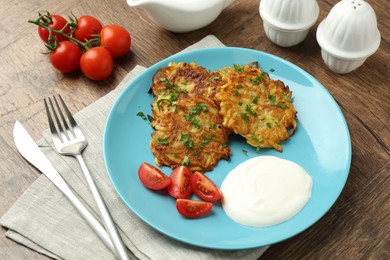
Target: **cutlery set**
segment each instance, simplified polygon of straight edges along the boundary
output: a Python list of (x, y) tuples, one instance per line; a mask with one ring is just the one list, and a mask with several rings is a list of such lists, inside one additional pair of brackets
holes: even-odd
[(86, 165), (82, 156), (82, 152), (88, 144), (87, 140), (60, 95), (58, 95), (58, 100), (54, 95), (53, 99), (49, 98), (44, 100), (47, 116), (55, 150), (62, 155), (75, 157), (79, 163), (99, 211), (104, 224), (104, 228), (100, 223), (88, 210), (71, 190), (65, 181), (46, 156), (19, 121), (16, 121), (13, 131), (15, 145), (22, 156), (44, 174), (69, 200), (84, 219), (88, 223), (98, 236), (113, 253), (118, 259), (129, 259), (127, 250), (121, 238), (103, 199)]

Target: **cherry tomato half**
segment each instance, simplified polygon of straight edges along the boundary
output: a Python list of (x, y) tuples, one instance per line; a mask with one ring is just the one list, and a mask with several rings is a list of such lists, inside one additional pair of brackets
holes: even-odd
[(52, 65), (58, 70), (64, 73), (72, 72), (77, 70), (79, 68), (80, 64), (81, 52), (77, 45), (72, 42), (68, 41), (61, 41), (53, 52), (50, 53), (49, 58)]
[(177, 198), (185, 199), (183, 198), (187, 198), (191, 195), (192, 191), (191, 188), (190, 181), (192, 174), (191, 169), (186, 166), (180, 166), (176, 168), (175, 168), (171, 174), (170, 176), (171, 182), (171, 183), (167, 188), (169, 194), (173, 197), (179, 199)]
[(92, 16), (90, 16), (84, 15), (86, 16), (81, 16), (76, 20), (78, 21), (77, 26), (73, 34), (73, 37), (83, 42), (87, 42), (85, 41), (90, 39), (97, 38), (102, 28), (102, 25), (99, 20)]
[(213, 181), (203, 174), (199, 172), (195, 172), (191, 177), (191, 187), (193, 192), (200, 198), (205, 201), (212, 202), (214, 202), (218, 200), (222, 197), (222, 193), (221, 191), (216, 185)]
[[(50, 28), (56, 30), (60, 30), (64, 28), (67, 23), (67, 20), (63, 17), (59, 15), (54, 14), (50, 14), (51, 22), (47, 24), (46, 25)], [(38, 29), (38, 33), (40, 37), (43, 41), (47, 43), (49, 35), (49, 31), (39, 26)], [(55, 33), (51, 36), (55, 36), (59, 41), (69, 40), (67, 38), (61, 35)], [(69, 34), (71, 30), (71, 29), (68, 25), (64, 31), (65, 34)]]
[(140, 180), (143, 184), (145, 186), (150, 189), (155, 190), (160, 190), (165, 188), (171, 183), (171, 179), (166, 175), (159, 169), (155, 167), (154, 166), (144, 162), (140, 166), (138, 170), (138, 175)]
[(101, 39), (100, 41), (100, 45), (106, 48), (111, 54), (113, 58), (119, 57), (125, 55), (129, 50), (131, 46), (131, 40), (130, 33), (124, 28), (118, 25), (107, 25), (102, 28), (100, 35)]
[(80, 63), (80, 67), (85, 76), (92, 80), (102, 80), (108, 77), (111, 73), (113, 69), (113, 61), (112, 57), (109, 52), (105, 48), (98, 46), (87, 50), (81, 57)]
[(210, 212), (214, 205), (210, 202), (185, 199), (177, 199), (176, 202), (176, 207), (179, 213), (185, 217), (190, 218), (195, 218), (203, 216)]

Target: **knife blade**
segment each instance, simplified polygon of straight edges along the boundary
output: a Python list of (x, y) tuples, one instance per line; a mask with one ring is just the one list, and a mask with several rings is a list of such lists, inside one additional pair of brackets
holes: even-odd
[(14, 141), (17, 149), (22, 156), (39, 170), (62, 192), (69, 200), (81, 215), (111, 251), (117, 256), (116, 251), (108, 234), (102, 225), (98, 221), (82, 203), (70, 189), (68, 185), (43, 152), (38, 146), (30, 135), (20, 122), (16, 120), (13, 130)]

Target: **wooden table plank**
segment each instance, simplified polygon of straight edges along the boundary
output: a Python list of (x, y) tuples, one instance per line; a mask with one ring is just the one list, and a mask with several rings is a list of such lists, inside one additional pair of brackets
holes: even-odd
[[(125, 0), (119, 1), (62, 0), (48, 1), (39, 0), (21, 1), (9, 1), (1, 0), (0, 43), (0, 162), (0, 215), (4, 214), (40, 174), (20, 157), (14, 146), (12, 134), (12, 128), (15, 120), (21, 120), (37, 141), (42, 131), (48, 127), (42, 101), (44, 97), (57, 93), (66, 96), (71, 110), (79, 111), (115, 88), (127, 73), (138, 64), (148, 67), (198, 41), (211, 33), (228, 46), (251, 48), (277, 55), (298, 65), (319, 80), (335, 99), (345, 116), (351, 135), (353, 154), (350, 174), (346, 185), (340, 197), (328, 213), (310, 228), (296, 236), (274, 245), (264, 254), (263, 259), (390, 259), (390, 199), (389, 195), (390, 151), (390, 94), (389, 73), (390, 51), (390, 23), (388, 13), (390, 2), (386, 0), (368, 1), (376, 12), (381, 38), (381, 45), (377, 52), (366, 60), (362, 67), (346, 75), (339, 75), (329, 70), (322, 60), (320, 48), (316, 40), (316, 27), (339, 0), (318, 1), (320, 8), (320, 17), (303, 43), (290, 48), (281, 48), (269, 41), (264, 33), (263, 24), (258, 12), (259, 0), (238, 0), (221, 14), (218, 19), (205, 28), (193, 32), (181, 34), (172, 33), (159, 28), (141, 9), (128, 7)], [(94, 82), (87, 79), (79, 72), (64, 75), (52, 69), (46, 56), (41, 54), (44, 48), (36, 32), (36, 26), (26, 22), (30, 19), (35, 18), (38, 12), (46, 10), (68, 16), (71, 12), (77, 15), (87, 14), (96, 16), (105, 24), (116, 23), (128, 28), (132, 36), (132, 52), (115, 61), (114, 73), (104, 81)], [(0, 259), (46, 259), (46, 257), (17, 244), (4, 236), (5, 230), (1, 228), (0, 243)]]

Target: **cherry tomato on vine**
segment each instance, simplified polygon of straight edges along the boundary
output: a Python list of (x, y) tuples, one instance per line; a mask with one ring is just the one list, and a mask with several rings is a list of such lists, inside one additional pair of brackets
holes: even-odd
[(171, 179), (164, 173), (159, 169), (155, 167), (154, 166), (144, 162), (145, 163), (142, 163), (138, 170), (138, 174), (141, 182), (148, 188), (154, 190), (161, 190), (165, 188), (171, 183)]
[(176, 202), (176, 207), (179, 213), (185, 217), (190, 218), (195, 218), (203, 216), (208, 213), (210, 212), (214, 205), (210, 202), (185, 199), (177, 199)]
[[(63, 17), (59, 15), (54, 14), (50, 14), (51, 22), (47, 24), (46, 25), (50, 28), (56, 30), (60, 30), (64, 28), (67, 23), (67, 20)], [(38, 29), (38, 33), (40, 37), (43, 41), (47, 43), (48, 41), (49, 35), (49, 31), (39, 26)], [(69, 40), (67, 38), (61, 35), (55, 33), (51, 36), (55, 36), (59, 41)], [(69, 34), (71, 30), (71, 28), (67, 26), (64, 30), (64, 34)]]
[(102, 25), (99, 20), (92, 16), (90, 16), (84, 15), (86, 16), (81, 16), (76, 20), (78, 21), (77, 26), (73, 34), (73, 37), (83, 42), (84, 41), (99, 37), (95, 35), (99, 34), (102, 28)]
[(49, 58), (52, 65), (58, 70), (64, 73), (72, 72), (77, 70), (79, 68), (80, 64), (81, 52), (77, 45), (72, 42), (68, 41), (60, 41), (56, 49), (49, 54)]
[(92, 80), (102, 80), (108, 77), (111, 73), (113, 69), (113, 59), (109, 52), (105, 48), (98, 46), (87, 50), (81, 57), (80, 64), (81, 69), (85, 76)]
[(131, 37), (129, 32), (124, 28), (118, 25), (107, 25), (102, 28), (100, 35), (101, 39), (100, 41), (100, 45), (106, 48), (111, 54), (113, 58), (119, 57), (125, 55), (129, 50), (131, 46)]

